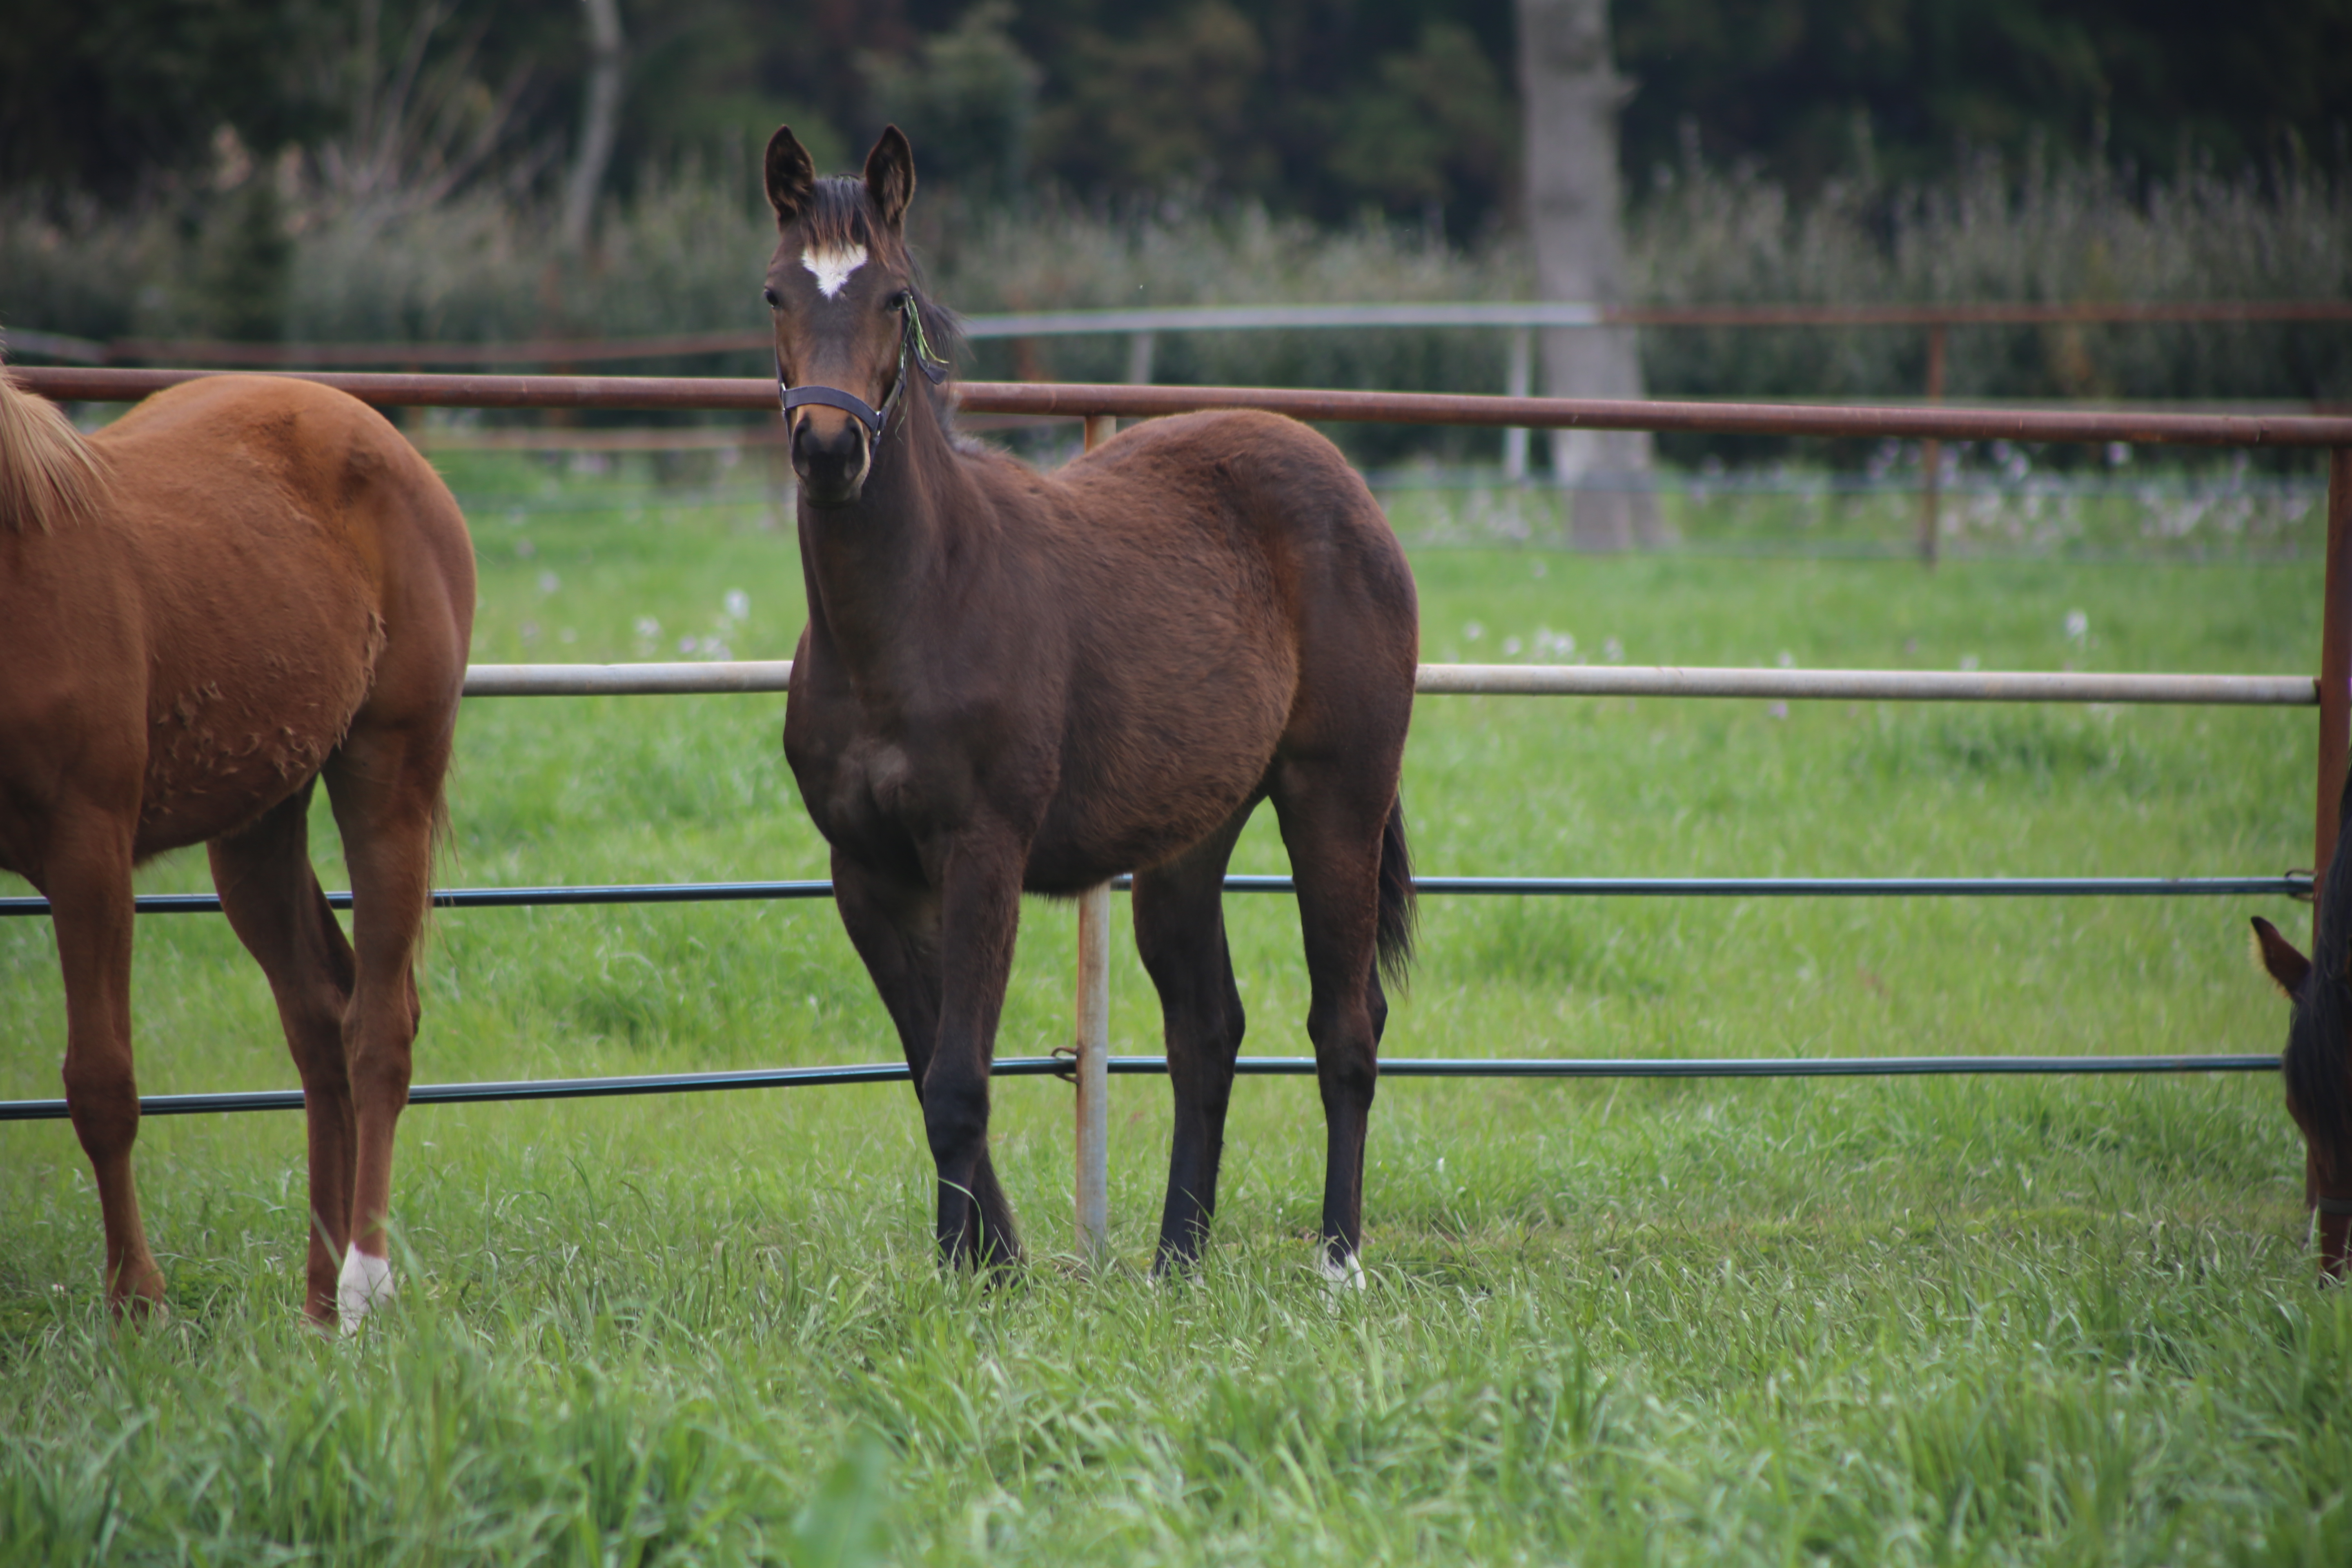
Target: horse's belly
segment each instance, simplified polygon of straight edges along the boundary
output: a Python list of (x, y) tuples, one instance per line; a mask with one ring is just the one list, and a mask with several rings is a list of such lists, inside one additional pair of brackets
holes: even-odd
[(305, 784), (341, 744), (367, 694), (383, 639), (380, 618), (362, 604), (350, 603), (331, 613), (280, 605), (242, 624), (234, 639), (211, 636), (182, 643), (182, 657), (159, 661), (149, 699), (148, 749), (137, 849), (141, 857), (201, 841), (243, 826)]

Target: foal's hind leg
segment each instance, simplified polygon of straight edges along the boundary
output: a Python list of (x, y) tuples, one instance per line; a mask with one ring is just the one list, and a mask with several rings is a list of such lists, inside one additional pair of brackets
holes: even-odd
[(1235, 1061), (1244, 1035), (1245, 1016), (1234, 981), (1222, 911), (1222, 884), (1233, 847), (1255, 803), (1253, 799), (1210, 836), (1177, 859), (1136, 875), (1132, 902), (1139, 952), (1160, 995), (1174, 1110), (1169, 1180), (1154, 1265), (1157, 1273), (1187, 1267), (1199, 1258), (1215, 1207), (1218, 1175)]
[[(919, 1104), (939, 1035), (942, 984), (940, 947), (940, 900), (935, 891), (907, 889), (876, 876), (837, 852), (831, 858), (837, 909), (844, 926), (867, 970), (900, 1037)], [(1020, 1258), (1021, 1249), (1013, 1212), (984, 1146), (971, 1187), (980, 1228), (980, 1257), (1007, 1262)]]
[(357, 1133), (343, 1035), (354, 983), (354, 955), (316, 879), (307, 849), (308, 808), (314, 790), (308, 784), (240, 833), (213, 840), (209, 847), (212, 873), (230, 924), (267, 976), (303, 1088), (307, 1127), (310, 1221), (304, 1310), (315, 1321), (330, 1324), (336, 1317), (338, 1273), (351, 1238)]
[(1293, 868), (1311, 996), (1307, 1023), (1327, 1121), (1327, 1169), (1321, 1224), (1325, 1270), (1334, 1280), (1360, 1280), (1363, 1160), (1386, 1005), (1375, 969), (1381, 836), (1393, 800), (1392, 788), (1375, 803), (1364, 786), (1367, 775), (1379, 773), (1352, 759), (1278, 763), (1271, 792)]
[(352, 884), (354, 974), (341, 1037), (353, 1107), (355, 1139), (348, 1246), (338, 1279), (337, 1305), (345, 1332), (352, 1331), (370, 1308), (393, 1295), (386, 1231), (396, 1121), (406, 1102), (419, 1007), (414, 975), (416, 945), (429, 905), (432, 836), (451, 742), (451, 722), (446, 711), (414, 727), (367, 723), (364, 713), (324, 772)]
[(102, 1210), (106, 1300), (118, 1310), (161, 1305), (164, 1283), (144, 1236), (131, 1160), (141, 1118), (131, 1042), (130, 992), (133, 919), (131, 835), (138, 805), (134, 795), (121, 812), (76, 802), (63, 806), (48, 825), (45, 858), (37, 884), (51, 902), (53, 933), (62, 966), (68, 1038), (62, 1073), (70, 1119), (91, 1165)]

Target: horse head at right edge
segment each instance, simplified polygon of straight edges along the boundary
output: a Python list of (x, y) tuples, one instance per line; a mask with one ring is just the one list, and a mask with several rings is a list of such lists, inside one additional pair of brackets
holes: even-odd
[(2348, 780), (2339, 812), (2339, 834), (2319, 891), (2312, 958), (2307, 958), (2268, 921), (2256, 916), (2252, 922), (2262, 966), (2294, 1005), (2287, 1042), (2280, 1058), (2289, 1111), (2305, 1138), (2305, 1204), (2316, 1210), (2322, 1270), (2340, 1279), (2352, 1262), (2352, 780)]

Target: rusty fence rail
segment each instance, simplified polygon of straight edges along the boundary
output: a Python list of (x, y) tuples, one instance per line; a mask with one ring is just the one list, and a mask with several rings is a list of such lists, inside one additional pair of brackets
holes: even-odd
[[(1263, 409), (1310, 422), (1409, 423), (1463, 426), (1612, 429), (1747, 435), (2315, 448), (2352, 447), (2352, 415), (2184, 413), (2130, 409), (2024, 409), (1493, 396), (1485, 395), (1138, 384), (967, 382), (957, 384), (960, 407), (972, 413), (1078, 418), (1147, 417), (1213, 409)], [(772, 412), (777, 404), (773, 379), (436, 374), (382, 372), (299, 373), (380, 406)], [(30, 389), (61, 401), (126, 402), (219, 370), (13, 366), (8, 374)]]
[[(2243, 324), (2352, 321), (2352, 300), (2218, 300), (1920, 302), (1836, 305), (1813, 303), (1612, 305), (1577, 301), (1440, 301), (1163, 307), (973, 314), (961, 319), (963, 334), (972, 340), (1111, 335), (1147, 340), (1160, 332), (1413, 329), (1554, 330), (1615, 327), (1742, 329), (1924, 328), (1935, 332), (1957, 326)], [(764, 330), (748, 328), (604, 338), (481, 342), (275, 342), (123, 338), (104, 341), (35, 331), (12, 331), (10, 343), (19, 352), (89, 365), (164, 363), (278, 369), (404, 365), (579, 364), (765, 351), (770, 340)], [(1149, 381), (1149, 341), (1130, 348), (1130, 380)]]
[[(962, 321), (965, 335), (975, 340), (1123, 335), (1128, 339), (1127, 382), (1151, 383), (1157, 338), (1166, 332), (1342, 330), (1498, 329), (1507, 332), (1505, 395), (1524, 398), (1532, 389), (1534, 331), (1589, 329), (1924, 329), (1926, 401), (1943, 402), (1951, 329), (2008, 326), (2317, 323), (2352, 321), (2352, 300), (2326, 299), (1612, 305), (1589, 301), (1436, 301), (1160, 307), (976, 314)], [(764, 352), (772, 339), (759, 328), (612, 338), (488, 342), (269, 343), (127, 338), (105, 342), (40, 332), (18, 332), (14, 340), (26, 351), (80, 363), (174, 363), (267, 369), (530, 363), (563, 367), (644, 359)], [(1921, 470), (1918, 552), (1930, 564), (1936, 560), (1942, 474), (1939, 442), (1927, 437)], [(1528, 479), (1528, 425), (1505, 426), (1503, 477), (1515, 485)]]
[[(958, 389), (966, 411), (1085, 418), (1089, 446), (1116, 420), (1213, 408), (1262, 408), (1307, 420), (1784, 435), (2327, 448), (2330, 453), (2322, 639), (2319, 677), (1493, 666), (1423, 666), (1420, 689), (1430, 693), (1831, 698), (1910, 700), (2184, 702), (2318, 708), (2314, 865), (2325, 868), (2333, 849), (2352, 717), (2352, 419), (2343, 416), (1617, 401), (1280, 389), (973, 383)], [(1946, 1073), (2204, 1072), (2275, 1069), (2275, 1056), (1641, 1060), (1396, 1060), (1381, 1064), (1390, 1076), (1641, 1077), (1908, 1076)], [(771, 380), (320, 374), (309, 376), (382, 405), (768, 410), (776, 395)], [(1428, 879), (1445, 891), (1734, 894), (2262, 892), (2316, 895), (2316, 879)], [(485, 666), (469, 672), (468, 695), (779, 690), (790, 667), (772, 664), (569, 667)], [(417, 1104), (904, 1079), (904, 1066), (885, 1065), (499, 1084), (421, 1086), (411, 1094)], [(8, 373), (37, 392), (65, 400), (129, 401), (210, 371), (16, 366)], [(486, 903), (540, 892), (570, 902), (677, 901), (703, 897), (820, 897), (829, 890), (815, 882), (729, 893), (709, 888), (461, 890)], [(152, 1113), (299, 1106), (299, 1090), (253, 1094), (158, 1097), (142, 1102)], [(1080, 955), (1105, 941), (1108, 888), (1081, 900)], [(1092, 1074), (1165, 1072), (1163, 1058), (1104, 1058), (1106, 1041), (1094, 1040)], [(64, 1115), (63, 1101), (0, 1101), (0, 1121)], [(997, 1069), (1009, 1077), (1067, 1071), (1068, 1063), (1051, 1058), (1008, 1058)], [(1311, 1072), (1307, 1058), (1244, 1058), (1243, 1072)], [(1080, 1132), (1080, 1191), (1103, 1153)], [(1285, 879), (1235, 879), (1236, 890), (1278, 890)]]

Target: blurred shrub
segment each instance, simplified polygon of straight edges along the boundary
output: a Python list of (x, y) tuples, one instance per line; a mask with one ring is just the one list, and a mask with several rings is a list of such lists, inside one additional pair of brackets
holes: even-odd
[[(480, 341), (754, 327), (764, 319), (756, 289), (774, 235), (747, 158), (683, 160), (604, 208), (589, 255), (564, 254), (547, 213), (480, 183), (438, 201), (358, 200), (298, 163), (149, 197), (128, 209), (22, 192), (0, 198), (0, 324), (88, 336), (282, 335), (297, 341)], [(2196, 168), (2166, 184), (2108, 165), (2032, 161), (2020, 172), (1983, 158), (1939, 185), (1834, 183), (1803, 205), (1759, 175), (1691, 160), (1646, 190), (1627, 220), (1635, 298), (1647, 303), (2352, 297), (2352, 186), (2304, 165), (2236, 178)], [(1452, 246), (1433, 228), (1370, 220), (1341, 230), (1181, 196), (1123, 208), (1038, 197), (1015, 206), (935, 190), (915, 206), (916, 238), (940, 298), (966, 312), (1223, 302), (1495, 300), (1527, 296), (1530, 269), (1516, 240)], [(2171, 325), (1955, 329), (1947, 386), (1951, 396), (2352, 400), (2352, 326)], [(1504, 383), (1503, 334), (1465, 331), (1162, 334), (1152, 366), (1158, 381), (1489, 391)], [(1650, 330), (1643, 352), (1654, 395), (1856, 398), (1918, 395), (1924, 382), (1925, 334), (1915, 329)], [(978, 344), (963, 368), (972, 376), (1123, 380), (1130, 347), (1123, 338), (1077, 338)], [(967, 102), (958, 84), (1019, 63), (975, 35), (909, 65), (908, 89), (944, 114), (1017, 98), (1013, 74)], [(1363, 429), (1344, 434), (1361, 458), (1491, 457), (1494, 433)], [(646, 373), (760, 374), (761, 355), (634, 364)], [(1684, 437), (1666, 446), (1671, 457), (1763, 458), (1768, 445)]]

